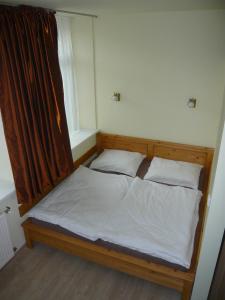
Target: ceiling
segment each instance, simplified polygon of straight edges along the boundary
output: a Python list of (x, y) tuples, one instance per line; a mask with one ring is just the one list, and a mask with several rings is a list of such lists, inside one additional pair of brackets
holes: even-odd
[(189, 10), (198, 10), (221, 9), (225, 9), (225, 0), (2, 0), (1, 3), (6, 2), (13, 5), (16, 4), (22, 4), (38, 6), (55, 9), (83, 12), (86, 13), (90, 13), (99, 15), (107, 13), (132, 13), (136, 12), (138, 13), (154, 11)]

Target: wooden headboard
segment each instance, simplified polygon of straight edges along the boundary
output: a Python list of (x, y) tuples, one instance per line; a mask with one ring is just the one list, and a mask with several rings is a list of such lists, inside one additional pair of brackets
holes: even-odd
[(139, 152), (144, 154), (151, 159), (155, 156), (164, 158), (196, 163), (204, 165), (205, 169), (210, 169), (213, 157), (214, 149), (205, 147), (188, 145), (149, 139), (130, 137), (118, 135), (114, 135), (105, 133), (97, 133), (97, 151), (100, 152), (104, 149), (118, 149)]

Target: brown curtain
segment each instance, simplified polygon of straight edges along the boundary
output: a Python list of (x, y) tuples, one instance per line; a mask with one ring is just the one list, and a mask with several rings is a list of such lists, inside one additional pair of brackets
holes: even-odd
[(57, 28), (54, 13), (40, 8), (24, 7), (9, 7), (0, 5), (0, 105), (6, 140), (13, 172), (17, 193), (18, 201), (28, 207), (32, 207), (39, 199), (62, 179), (73, 171), (73, 164), (65, 113), (62, 80), (59, 65), (57, 43)]

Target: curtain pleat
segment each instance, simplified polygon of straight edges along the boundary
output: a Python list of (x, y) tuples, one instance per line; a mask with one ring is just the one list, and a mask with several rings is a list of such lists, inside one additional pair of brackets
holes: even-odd
[(58, 58), (57, 37), (57, 27), (54, 12), (45, 10), (41, 8), (0, 6), (0, 89), (0, 105), (6, 140), (13, 172), (19, 203), (31, 205), (54, 186), (63, 178), (69, 175), (73, 170), (73, 163), (65, 112), (63, 94), (63, 87)]

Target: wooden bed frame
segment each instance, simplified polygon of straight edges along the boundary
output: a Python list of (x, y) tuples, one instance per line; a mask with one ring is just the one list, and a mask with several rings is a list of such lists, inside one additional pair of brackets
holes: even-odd
[(203, 196), (200, 205), (199, 213), (200, 217), (196, 232), (193, 255), (190, 270), (184, 271), (158, 263), (147, 261), (143, 258), (138, 258), (132, 255), (127, 254), (85, 241), (80, 239), (41, 225), (32, 223), (31, 219), (26, 220), (22, 225), (24, 230), (27, 246), (32, 249), (34, 241), (40, 242), (92, 261), (144, 279), (165, 286), (176, 289), (182, 293), (182, 300), (186, 300), (190, 299), (195, 276), (200, 248), (207, 205), (207, 197), (210, 172), (214, 150), (210, 148), (186, 145), (139, 138), (128, 137), (103, 133), (98, 133), (96, 146), (91, 149), (75, 163), (75, 168), (83, 163), (96, 152), (100, 153), (104, 149), (118, 149), (141, 152), (151, 158), (155, 156), (200, 164), (204, 165), (205, 172), (203, 191)]

